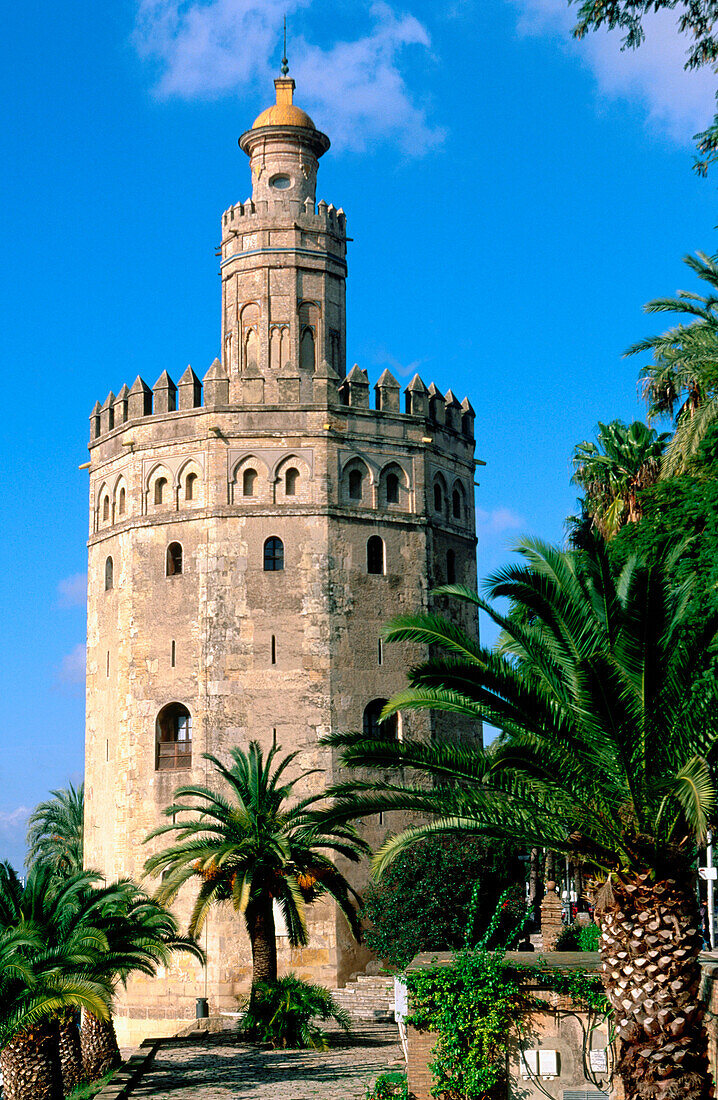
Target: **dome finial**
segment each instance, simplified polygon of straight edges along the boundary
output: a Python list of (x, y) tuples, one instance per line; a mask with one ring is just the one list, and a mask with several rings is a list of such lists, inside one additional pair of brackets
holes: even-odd
[(287, 55), (287, 44), (286, 21), (286, 16), (285, 14), (284, 19), (283, 55), (281, 65), (281, 70), (282, 76), (287, 77), (289, 70)]

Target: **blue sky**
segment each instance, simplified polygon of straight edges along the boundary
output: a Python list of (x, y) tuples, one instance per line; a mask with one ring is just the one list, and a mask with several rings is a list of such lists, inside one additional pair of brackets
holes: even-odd
[(714, 250), (715, 178), (700, 182), (691, 172), (691, 135), (713, 116), (711, 74), (684, 75), (672, 17), (653, 19), (646, 49), (621, 55), (616, 38), (596, 35), (580, 45), (570, 41), (571, 16), (563, 0), (407, 0), (399, 6), (350, 0), (123, 0), (111, 5), (31, 0), (7, 9), (0, 49), (2, 175), (0, 179), (0, 353), (5, 374), (2, 431), (6, 466), (0, 565), (5, 731), (0, 773), (0, 857), (21, 861), (27, 808), (82, 772), (84, 704), (82, 688), (87, 475), (76, 468), (85, 460), (90, 408), (140, 373), (151, 386), (165, 368), (176, 380), (189, 361), (201, 376), (219, 350), (219, 280), (215, 255), (221, 211), (250, 193), (247, 165), (236, 139), (273, 96), (282, 14), (287, 12), (296, 97), (334, 141), (321, 166), (319, 195), (347, 211), (349, 236), (348, 355), (376, 378), (386, 365), (406, 382), (414, 372), (471, 400), (477, 412), (477, 455), (486, 460), (478, 496), (481, 575), (505, 561), (511, 541), (526, 531), (558, 541), (575, 496), (569, 482), (571, 449), (603, 419), (640, 416), (635, 362), (622, 360), (623, 348), (654, 328), (640, 312), (644, 301), (686, 285), (680, 256), (692, 250)]

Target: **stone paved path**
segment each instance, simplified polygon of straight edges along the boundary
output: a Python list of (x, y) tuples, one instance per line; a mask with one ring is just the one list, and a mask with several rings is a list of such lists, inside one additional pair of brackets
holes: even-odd
[(150, 1097), (154, 1100), (364, 1100), (368, 1085), (382, 1072), (390, 1068), (401, 1068), (403, 1061), (396, 1028), (368, 1024), (357, 1026), (349, 1037), (332, 1032), (330, 1049), (324, 1053), (296, 1051), (268, 1051), (237, 1042), (234, 1036), (226, 1033), (199, 1040), (180, 1041), (159, 1049), (151, 1069), (131, 1092), (131, 1100)]

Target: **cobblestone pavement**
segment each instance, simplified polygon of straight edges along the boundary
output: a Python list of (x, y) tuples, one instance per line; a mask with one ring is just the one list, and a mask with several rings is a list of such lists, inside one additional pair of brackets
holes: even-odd
[(238, 1042), (233, 1035), (223, 1034), (200, 1039), (181, 1040), (159, 1049), (153, 1065), (131, 1093), (131, 1100), (150, 1097), (154, 1100), (364, 1100), (368, 1085), (382, 1072), (390, 1068), (400, 1068), (404, 1065), (396, 1028), (368, 1024), (357, 1026), (349, 1037), (332, 1031), (329, 1051), (321, 1052), (265, 1050)]

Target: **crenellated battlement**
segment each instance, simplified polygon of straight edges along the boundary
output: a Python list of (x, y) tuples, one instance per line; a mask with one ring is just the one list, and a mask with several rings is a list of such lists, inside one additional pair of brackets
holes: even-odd
[[(344, 380), (338, 379), (327, 363), (323, 363), (312, 379), (312, 400), (306, 403), (350, 413), (375, 414), (380, 418), (388, 415), (426, 420), (434, 427), (456, 434), (473, 443), (475, 413), (467, 397), (460, 403), (450, 390), (444, 396), (432, 382), (428, 388), (417, 373), (403, 391), (400, 382), (386, 369), (374, 385), (374, 404), (370, 398), (370, 385), (368, 373), (355, 364)], [(103, 403), (96, 402), (90, 415), (90, 447), (128, 423), (176, 414), (180, 416), (196, 409), (230, 409), (235, 412), (263, 403), (252, 400), (230, 405), (230, 380), (220, 360), (216, 358), (201, 381), (189, 365), (176, 385), (165, 369), (152, 388), (138, 375), (130, 389), (125, 383), (116, 395), (111, 390)]]
[(341, 239), (346, 238), (346, 216), (344, 210), (322, 200), (317, 204), (308, 196), (304, 202), (297, 199), (255, 200), (250, 198), (227, 209), (222, 216), (222, 226), (225, 233), (235, 229), (243, 231), (251, 231), (259, 227), (261, 222), (271, 217), (274, 222), (277, 214), (285, 214), (290, 218), (296, 220), (304, 228), (320, 232), (327, 232)]

